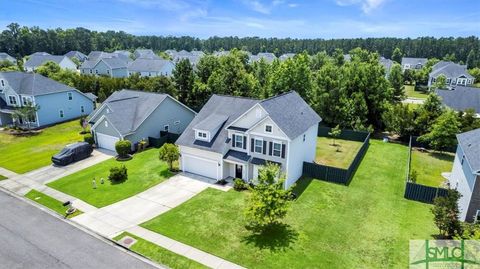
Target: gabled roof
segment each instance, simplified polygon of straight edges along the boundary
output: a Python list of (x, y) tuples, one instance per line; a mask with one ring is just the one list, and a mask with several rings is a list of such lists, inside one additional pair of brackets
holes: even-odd
[(85, 93), (83, 94), (88, 97), (90, 100), (95, 101), (99, 98), (98, 97), (92, 93), (90, 92)]
[(463, 75), (467, 78), (472, 79), (473, 77), (468, 73), (467, 68), (465, 65), (461, 65), (451, 62), (445, 62), (444, 61), (437, 63), (432, 70), (433, 70), (429, 75), (432, 77), (436, 77), (440, 75), (444, 75), (448, 78), (456, 78)]
[(457, 135), (458, 142), (461, 147), (466, 158), (471, 168), (473, 173), (480, 174), (480, 129), (476, 129), (471, 131), (463, 133)]
[(407, 64), (411, 66), (416, 66), (418, 64), (422, 65), (422, 66), (426, 64), (428, 60), (427, 58), (417, 58), (407, 57), (403, 57), (402, 60), (401, 64), (402, 66)]
[(0, 72), (0, 77), (6, 80), (8, 84), (17, 94), (28, 95), (34, 95), (32, 96), (61, 92), (73, 91), (77, 91), (76, 89), (36, 73), (28, 73), (13, 71), (15, 72)]
[(16, 59), (8, 54), (3, 52), (0, 52), (0, 61), (4, 61), (7, 60), (12, 62), (16, 62)]
[(226, 115), (213, 113), (192, 127), (194, 128), (192, 129), (206, 131), (212, 133), (225, 123), (228, 119), (229, 117)]
[[(221, 153), (226, 149), (228, 133), (226, 127), (233, 123), (245, 113), (257, 104), (261, 106), (268, 113), (268, 117), (286, 134), (289, 139), (294, 139), (306, 131), (311, 127), (319, 123), (321, 119), (313, 110), (294, 90), (287, 93), (263, 100), (259, 100), (240, 97), (213, 95), (201, 110), (179, 138), (176, 143), (179, 145), (198, 148)], [(195, 140), (195, 134), (194, 129), (200, 129), (205, 128), (216, 129), (212, 125), (218, 125), (219, 122), (224, 122), (216, 134), (211, 134), (213, 137), (210, 142)], [(215, 123), (209, 124), (209, 120)], [(202, 125), (208, 125), (206, 128)]]
[[(111, 109), (110, 113), (104, 115), (114, 127), (124, 136), (129, 134), (138, 129), (146, 118), (169, 96), (165, 94), (154, 93), (123, 89), (123, 90), (115, 92), (107, 98), (99, 109), (106, 105)], [(92, 114), (96, 113), (96, 109)]]
[[(109, 67), (112, 69), (118, 69), (127, 68), (128, 63), (116, 57), (112, 58), (104, 58), (99, 60), (99, 62), (102, 61)], [(97, 63), (96, 66), (98, 63), (97, 61)]]
[(70, 58), (76, 58), (81, 61), (84, 61), (87, 57), (88, 56), (82, 53), (83, 52), (75, 51), (70, 51), (65, 54), (65, 56), (66, 56)]
[(94, 68), (97, 63), (100, 60), (96, 59), (94, 60), (86, 60), (80, 65), (79, 69), (90, 69)]
[(476, 113), (480, 113), (480, 89), (472, 87), (457, 86), (452, 90), (447, 90), (437, 89), (436, 94), (440, 96), (444, 105), (456, 111), (464, 111), (467, 109), (474, 109)]
[(161, 59), (138, 58), (132, 62), (128, 65), (128, 70), (131, 71), (139, 72), (143, 71), (148, 72), (158, 72), (162, 70), (167, 64), (174, 64), (170, 61)]
[(267, 62), (270, 63), (274, 61), (277, 57), (272, 53), (259, 53), (256, 55), (251, 55), (249, 58), (250, 61), (253, 62), (261, 60), (259, 59), (263, 59)]
[(36, 53), (31, 53), (33, 54), (29, 55), (30, 57), (33, 56), (39, 56), (52, 55), (46, 52), (34, 52)]
[(278, 58), (282, 61), (285, 60), (286, 60), (286, 59), (294, 57), (296, 54), (294, 53), (286, 53), (282, 55)]
[(392, 60), (384, 58), (385, 57), (381, 57), (379, 61), (382, 66), (384, 66), (385, 69), (387, 74), (389, 73), (393, 65), (394, 64)]
[(136, 49), (134, 52), (135, 58), (151, 58), (156, 56), (158, 57), (153, 50), (149, 49)]
[(25, 62), (24, 66), (27, 67), (36, 67), (40, 66), (49, 61), (56, 62), (54, 63), (60, 64), (60, 62), (67, 58), (67, 59), (69, 58), (63, 55), (33, 55), (35, 56), (32, 56)]
[(123, 55), (127, 57), (129, 57), (133, 54), (129, 51), (125, 50), (117, 50), (113, 52), (116, 54), (118, 54)]

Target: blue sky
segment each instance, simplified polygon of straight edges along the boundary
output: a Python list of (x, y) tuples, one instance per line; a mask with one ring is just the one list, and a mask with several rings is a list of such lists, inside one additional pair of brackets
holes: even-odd
[(223, 1), (205, 0), (70, 0), (0, 0), (0, 28), (4, 28), (9, 22), (17, 22), (22, 25), (50, 28), (60, 27), (64, 28), (83, 27), (94, 30), (120, 30), (139, 35), (147, 34), (166, 35), (189, 35), (205, 38), (211, 36), (241, 36), (312, 38), (393, 37), (444, 36), (461, 36), (480, 35), (480, 0), (301, 0), (227, 0)]

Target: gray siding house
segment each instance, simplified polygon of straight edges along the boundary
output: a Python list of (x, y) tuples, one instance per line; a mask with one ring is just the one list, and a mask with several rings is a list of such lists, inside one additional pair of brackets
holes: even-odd
[(432, 71), (429, 75), (428, 85), (429, 87), (433, 85), (438, 77), (442, 75), (446, 77), (446, 85), (449, 86), (456, 86), (454, 85), (466, 86), (474, 84), (475, 78), (468, 73), (467, 66), (445, 61), (441, 61), (433, 66), (432, 67)]
[(402, 68), (403, 71), (411, 69), (418, 70), (418, 69), (422, 69), (428, 61), (428, 59), (426, 58), (419, 58), (403, 57), (401, 62)]
[(160, 59), (139, 58), (131, 62), (128, 66), (128, 74), (129, 76), (133, 74), (138, 74), (142, 77), (167, 76), (171, 76), (174, 68), (175, 68), (175, 64), (171, 61)]
[(128, 77), (127, 65), (128, 67), (128, 62), (123, 60), (118, 57), (112, 57), (110, 58), (99, 58), (95, 60), (88, 60), (83, 63), (82, 64), (79, 69), (82, 74), (93, 75), (100, 75), (112, 77)]
[(83, 54), (82, 52), (76, 51), (70, 51), (64, 55), (71, 59), (74, 58), (81, 62), (85, 61), (87, 59), (87, 55)]
[(269, 53), (268, 52), (264, 53), (259, 53), (256, 55), (251, 55), (249, 58), (249, 62), (252, 63), (258, 61), (259, 61), (262, 59), (264, 59), (266, 62), (271, 63), (277, 58), (273, 53)]
[(291, 186), (302, 175), (303, 161), (312, 162), (315, 157), (316, 142), (318, 126), (321, 119), (296, 92), (291, 92), (263, 100), (259, 100), (240, 97), (213, 95), (179, 138), (176, 143), (180, 147), (181, 157), (181, 169), (186, 172), (196, 174), (218, 180), (229, 178), (239, 178), (245, 181), (256, 180), (259, 168), (269, 162), (278, 164), (286, 175), (285, 187)]
[(35, 73), (11, 72), (0, 72), (0, 125), (6, 125), (14, 123), (12, 116), (16, 108), (31, 104), (41, 107), (37, 112), (35, 117), (31, 119), (22, 119), (16, 124), (25, 125), (28, 120), (31, 127), (41, 127), (77, 118), (91, 113), (94, 108), (92, 100), (78, 90)]
[(69, 57), (62, 55), (33, 55), (24, 63), (24, 67), (25, 71), (29, 72), (33, 72), (40, 66), (50, 61), (57, 63), (60, 67), (60, 68), (74, 71), (78, 70), (76, 65)]
[(458, 190), (462, 196), (459, 201), (460, 216), (460, 220), (470, 222), (479, 220), (480, 214), (480, 129), (474, 130), (457, 135), (458, 145), (453, 167), (449, 181), (450, 187)]
[(123, 90), (115, 92), (102, 103), (102, 105), (89, 116), (89, 123), (92, 125), (91, 130), (96, 143), (99, 147), (115, 151), (115, 143), (120, 140), (128, 140), (132, 142), (132, 146), (143, 140), (148, 140), (149, 137), (159, 138), (161, 131), (177, 134), (181, 134), (192, 120), (196, 113), (167, 94), (163, 94), (129, 90)]

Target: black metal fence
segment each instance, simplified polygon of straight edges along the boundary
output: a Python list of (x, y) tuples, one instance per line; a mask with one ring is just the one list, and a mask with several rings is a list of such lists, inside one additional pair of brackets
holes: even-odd
[[(362, 146), (357, 153), (354, 159), (347, 169), (318, 164), (314, 163), (304, 162), (303, 165), (303, 175), (330, 182), (347, 185), (349, 184), (352, 178), (360, 163), (367, 151), (369, 146), (370, 137), (370, 133), (350, 130), (343, 130), (339, 138), (347, 140), (359, 141), (363, 142)], [(318, 136), (321, 137), (328, 136), (328, 132), (330, 132), (331, 128), (325, 127), (319, 127)]]
[(178, 139), (179, 135), (174, 133), (161, 132), (160, 135), (160, 137), (158, 138), (149, 137), (149, 146), (151, 146), (157, 148), (158, 148), (164, 145), (162, 144), (169, 143), (173, 143)]
[[(412, 182), (410, 177), (411, 173), (412, 148), (415, 147), (429, 148), (429, 145), (417, 141), (417, 137), (411, 136), (409, 143), (408, 159), (407, 163), (406, 180), (404, 198), (411, 200), (432, 204), (436, 197), (445, 197), (448, 192), (446, 188), (428, 186)], [(451, 152), (452, 148), (447, 151)]]

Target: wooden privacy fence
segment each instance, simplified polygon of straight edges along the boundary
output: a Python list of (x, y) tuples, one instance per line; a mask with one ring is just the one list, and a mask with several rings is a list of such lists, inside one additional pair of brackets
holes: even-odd
[[(343, 130), (339, 138), (348, 140), (359, 141), (363, 142), (362, 146), (357, 153), (354, 159), (347, 169), (335, 167), (313, 163), (305, 162), (303, 164), (303, 175), (330, 182), (347, 185), (349, 184), (354, 174), (360, 163), (367, 151), (369, 146), (370, 137), (370, 133), (366, 132), (362, 132), (350, 130)], [(318, 136), (320, 137), (327, 136), (331, 129), (326, 127), (319, 127)]]
[[(448, 192), (446, 188), (428, 186), (412, 182), (410, 178), (411, 168), (412, 151), (412, 147), (419, 147), (428, 148), (429, 145), (418, 142), (416, 137), (411, 136), (409, 143), (409, 148), (407, 164), (406, 179), (404, 198), (411, 200), (418, 201), (426, 203), (433, 204), (435, 197), (443, 197), (447, 196)], [(451, 149), (447, 150), (450, 151)]]

